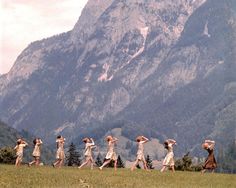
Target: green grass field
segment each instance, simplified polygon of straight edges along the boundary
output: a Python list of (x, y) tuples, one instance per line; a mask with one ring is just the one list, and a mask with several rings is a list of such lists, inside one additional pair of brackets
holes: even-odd
[(51, 167), (38, 167), (40, 168), (31, 167), (31, 168), (24, 166), (17, 168), (11, 165), (0, 165), (0, 187), (7, 187), (11, 188), (18, 187), (22, 187), (26, 188), (31, 187), (59, 187), (57, 188), (66, 187), (92, 187), (94, 188), (99, 187), (103, 188), (110, 187), (123, 188), (128, 187), (140, 188), (138, 187), (146, 188), (150, 187), (157, 188), (201, 188), (205, 187), (220, 188), (224, 187), (227, 188), (236, 188), (236, 175), (222, 174), (213, 174), (209, 173), (203, 174), (195, 172), (177, 172), (173, 173), (169, 172), (161, 173), (159, 171), (155, 170), (148, 172), (141, 170), (137, 170), (132, 172), (128, 169), (118, 169), (116, 172), (112, 169), (104, 168), (103, 172), (96, 169), (92, 170), (84, 168), (80, 170), (76, 168), (64, 167), (60, 169), (55, 169)]

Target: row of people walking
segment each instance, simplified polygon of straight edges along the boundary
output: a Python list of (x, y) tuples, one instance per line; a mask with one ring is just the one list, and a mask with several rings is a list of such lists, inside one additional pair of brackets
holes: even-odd
[[(173, 139), (167, 139), (164, 143), (164, 148), (168, 151), (163, 161), (163, 165), (160, 172), (164, 172), (169, 167), (173, 172), (175, 171), (174, 166), (175, 165), (173, 147), (178, 143)], [(217, 165), (214, 155), (214, 150), (215, 142), (211, 140), (205, 140), (203, 144), (202, 143), (202, 148), (208, 151), (208, 156), (204, 163), (202, 172), (205, 172), (206, 170), (210, 170), (213, 172)], [(118, 139), (109, 135), (106, 139), (108, 147), (107, 153), (105, 157), (104, 163), (98, 168), (101, 170), (112, 161), (114, 161), (114, 169), (117, 170), (117, 156), (115, 151), (114, 146)], [(142, 162), (144, 169), (148, 171), (146, 160), (144, 156), (144, 144), (150, 140), (143, 136), (137, 136), (136, 140), (138, 147), (137, 151), (136, 160), (132, 163), (131, 171), (133, 171), (140, 162)], [(95, 141), (91, 138), (84, 138), (83, 141), (85, 143), (84, 158), (84, 162), (77, 168), (81, 169), (84, 166), (90, 163), (90, 168), (93, 169), (94, 163), (92, 152), (93, 148), (96, 148)], [(66, 140), (63, 136), (59, 135), (56, 140), (57, 148), (56, 157), (56, 161), (53, 163), (53, 167), (59, 167), (63, 166), (65, 158), (64, 145)], [(33, 140), (34, 145), (34, 149), (32, 155), (34, 158), (34, 160), (27, 164), (30, 166), (34, 164), (39, 166), (41, 153), (40, 151), (40, 147), (43, 143), (41, 139), (37, 138)], [(17, 156), (15, 164), (16, 166), (20, 166), (23, 158), (23, 149), (29, 144), (22, 139), (18, 139), (17, 144), (14, 149), (16, 150), (16, 154)]]

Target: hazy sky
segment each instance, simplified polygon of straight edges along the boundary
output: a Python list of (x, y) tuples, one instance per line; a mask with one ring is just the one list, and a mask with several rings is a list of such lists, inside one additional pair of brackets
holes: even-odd
[(49, 37), (55, 34), (57, 34), (71, 30), (77, 21), (80, 15), (81, 11), (86, 4), (87, 0), (0, 0), (1, 4), (0, 11), (0, 20), (1, 24), (0, 35), (1, 39), (0, 68), (0, 74), (7, 73), (12, 66), (17, 57), (23, 49), (27, 47), (28, 44), (34, 41)]

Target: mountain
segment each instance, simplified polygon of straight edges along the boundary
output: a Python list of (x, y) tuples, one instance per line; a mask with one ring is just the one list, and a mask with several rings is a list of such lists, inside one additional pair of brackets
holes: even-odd
[[(14, 148), (16, 144), (17, 139), (22, 138), (29, 144), (25, 149), (24, 154), (25, 152), (25, 160), (29, 161), (32, 160), (33, 142), (34, 137), (30, 134), (27, 132), (23, 130), (24, 131), (19, 132), (13, 128), (9, 127), (8, 125), (1, 121), (0, 122), (0, 148), (5, 147), (9, 147)], [(42, 154), (41, 158), (42, 162), (47, 163), (52, 162), (50, 161), (54, 160), (54, 154), (53, 154), (51, 149), (46, 145), (44, 144), (42, 147)]]
[(19, 134), (21, 133), (19, 133), (14, 129), (8, 126), (4, 123), (0, 121), (0, 147), (9, 146), (14, 147), (16, 143), (16, 141), (17, 139), (22, 137), (23, 136)]
[[(104, 145), (103, 139), (104, 135), (120, 128), (120, 136), (124, 137), (123, 147), (138, 135), (143, 134), (150, 138), (158, 138), (159, 143), (168, 138), (175, 138), (179, 144), (176, 153), (181, 154), (189, 150), (199, 156), (201, 143), (205, 138), (216, 139), (218, 146), (222, 146), (236, 138), (236, 106), (236, 65), (235, 61), (236, 57), (236, 2), (232, 0), (219, 1), (209, 0), (107, 0), (101, 1), (89, 0), (76, 24), (71, 31), (31, 43), (18, 57), (10, 73), (0, 76), (0, 118), (15, 128), (29, 131), (50, 143), (54, 142), (55, 136), (62, 133), (70, 141), (81, 142), (81, 137), (90, 135)], [(125, 156), (129, 156), (127, 150)]]

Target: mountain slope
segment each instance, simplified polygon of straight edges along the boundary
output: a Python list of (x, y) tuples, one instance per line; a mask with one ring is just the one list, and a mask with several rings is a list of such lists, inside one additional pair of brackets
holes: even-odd
[[(231, 8), (235, 4), (231, 1), (223, 2), (208, 1), (201, 7), (190, 17), (180, 38), (176, 45), (170, 50), (169, 55), (160, 65), (156, 73), (151, 76), (143, 85), (145, 91), (130, 106), (125, 115), (125, 119), (131, 119), (141, 124), (145, 124), (163, 134), (167, 137), (174, 137), (179, 139), (181, 144), (188, 148), (194, 145), (200, 150), (200, 142), (208, 136), (215, 138), (214, 136), (210, 136), (212, 131), (217, 131), (217, 121), (219, 114), (229, 106), (234, 103), (236, 95), (233, 93), (236, 77), (234, 73), (236, 69), (235, 58), (236, 49), (235, 48), (235, 23), (231, 20), (235, 20), (235, 9)], [(230, 137), (224, 137), (224, 141), (236, 139), (235, 127), (232, 123), (231, 128), (232, 133)], [(209, 28), (208, 35), (204, 34), (206, 25)], [(236, 119), (230, 113), (230, 116), (234, 123)], [(148, 96), (147, 100), (144, 103), (142, 99)], [(221, 137), (225, 134), (221, 132)], [(225, 16), (219, 16), (220, 13)]]
[(233, 125), (236, 120), (233, 116), (234, 112), (235, 94), (236, 47), (235, 42), (236, 24), (236, 3), (232, 0), (221, 1), (207, 0), (171, 0), (151, 1), (137, 0), (108, 0), (102, 1), (90, 0), (84, 9), (81, 16), (72, 31), (30, 44), (20, 55), (9, 73), (0, 77), (0, 117), (17, 129), (26, 129), (52, 143), (57, 134), (64, 134), (70, 141), (75, 139), (78, 143), (82, 136), (90, 135), (99, 139), (114, 128), (122, 128), (122, 136), (132, 140), (139, 134), (144, 134), (149, 137), (156, 137), (162, 142), (165, 138), (172, 137), (178, 140), (181, 146), (176, 153), (182, 153), (190, 149), (195, 153), (199, 153), (201, 141), (207, 137), (214, 139), (222, 143), (236, 138), (235, 128)]
[[(13, 128), (10, 127), (1, 121), (0, 122), (0, 148), (5, 147), (10, 147), (14, 148), (16, 144), (17, 139), (22, 138), (30, 145), (25, 148), (25, 157), (28, 162), (33, 159), (32, 158), (33, 145), (32, 141), (33, 142), (34, 137), (25, 131), (18, 132)], [(51, 150), (44, 144), (42, 147), (42, 154), (41, 158), (42, 162), (49, 164), (54, 158), (54, 156)]]

